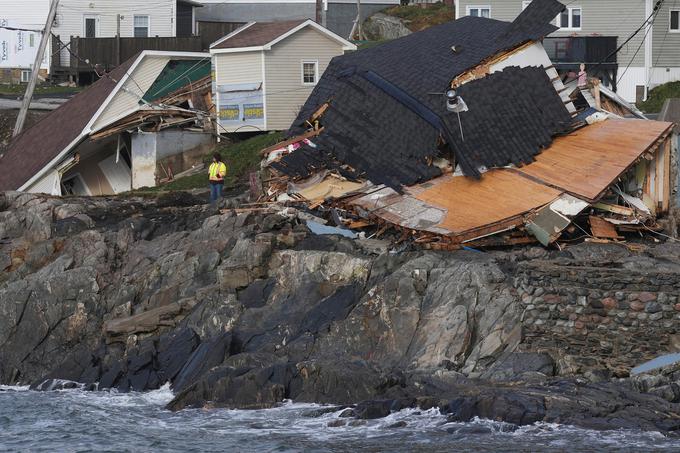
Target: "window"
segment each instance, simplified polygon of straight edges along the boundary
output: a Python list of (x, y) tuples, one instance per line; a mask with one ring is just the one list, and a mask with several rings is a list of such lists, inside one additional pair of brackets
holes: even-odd
[(318, 77), (318, 61), (302, 61), (302, 85), (316, 85)]
[(35, 35), (32, 33), (30, 33), (29, 36), (29, 46), (32, 48), (36, 47), (35, 46)]
[(22, 70), (21, 73), (21, 83), (28, 83), (30, 80), (32, 73), (32, 71), (30, 70)]
[(467, 9), (467, 15), (470, 16), (489, 18), (491, 17), (491, 12), (490, 14), (491, 9), (490, 6), (468, 6)]
[(93, 38), (97, 37), (97, 28), (98, 18), (94, 16), (86, 16), (84, 19), (84, 34), (86, 38)]
[(150, 20), (148, 15), (134, 15), (134, 37), (139, 38), (149, 37), (150, 33)]
[(669, 31), (674, 32), (680, 32), (680, 10), (671, 10), (670, 12), (670, 16)]
[(581, 21), (582, 11), (580, 7), (568, 7), (558, 16), (556, 22), (557, 26), (563, 29), (574, 30), (581, 30)]

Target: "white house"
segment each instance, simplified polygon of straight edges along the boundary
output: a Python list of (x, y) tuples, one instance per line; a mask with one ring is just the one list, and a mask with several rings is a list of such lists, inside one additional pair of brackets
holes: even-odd
[(212, 59), (219, 132), (249, 132), (261, 130), (283, 130), (289, 127), (333, 57), (340, 55), (349, 50), (357, 50), (355, 45), (311, 20), (307, 19), (275, 22), (251, 22), (212, 44), (210, 51)]
[[(137, 0), (60, 0), (52, 30), (53, 35), (59, 36), (64, 44), (68, 43), (71, 36), (94, 38), (119, 36), (124, 37), (170, 37), (192, 35), (195, 30), (194, 8), (201, 5), (192, 0), (154, 0), (150, 3)], [(18, 82), (14, 76), (19, 75), (21, 81), (26, 79), (33, 65), (42, 30), (49, 12), (50, 0), (1, 0), (0, 5), (0, 25), (37, 31), (36, 32), (4, 29), (0, 34), (0, 68), (8, 71), (1, 71), (0, 82)], [(62, 48), (59, 54), (62, 66), (69, 66), (71, 56), (68, 49)], [(54, 46), (48, 46), (48, 51), (41, 69), (45, 72), (49, 71), (51, 56), (49, 50)]]

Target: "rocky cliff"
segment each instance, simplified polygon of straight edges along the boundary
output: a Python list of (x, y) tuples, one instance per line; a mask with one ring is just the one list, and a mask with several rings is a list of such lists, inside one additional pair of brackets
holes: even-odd
[(312, 235), (291, 207), (279, 213), (226, 211), (221, 214), (184, 193), (153, 199), (62, 199), (6, 192), (0, 199), (0, 384), (29, 383), (44, 390), (84, 383), (89, 389), (150, 390), (169, 382), (177, 395), (169, 408), (223, 406), (241, 408), (268, 407), (287, 399), (348, 406), (348, 417), (377, 418), (404, 407), (438, 407), (456, 421), (482, 416), (517, 424), (550, 421), (600, 428), (633, 427), (673, 432), (680, 430), (680, 372), (668, 372), (662, 378), (628, 380), (629, 368), (656, 355), (676, 350), (680, 286), (678, 250), (668, 243), (634, 252), (625, 247), (583, 244), (558, 253), (536, 248), (494, 253), (462, 252), (391, 251), (387, 242)]

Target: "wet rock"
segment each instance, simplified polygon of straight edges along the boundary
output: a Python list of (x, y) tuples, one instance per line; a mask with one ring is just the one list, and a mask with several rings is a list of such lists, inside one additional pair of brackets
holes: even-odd
[(341, 427), (346, 425), (346, 421), (345, 420), (337, 419), (335, 420), (329, 421), (327, 426), (330, 427)]

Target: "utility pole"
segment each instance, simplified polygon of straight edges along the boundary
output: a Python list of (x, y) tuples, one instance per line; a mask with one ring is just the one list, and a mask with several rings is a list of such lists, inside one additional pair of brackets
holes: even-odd
[(357, 0), (357, 16), (354, 22), (348, 38), (350, 40), (354, 39), (355, 33), (356, 31), (357, 39), (362, 40), (361, 15), (361, 0)]
[(42, 34), (41, 40), (31, 74), (31, 78), (26, 89), (23, 100), (21, 109), (18, 116), (13, 135), (15, 137), (21, 133), (27, 116), (31, 101), (37, 82), (45, 51), (51, 35), (52, 26), (56, 15), (59, 0), (52, 0), (46, 24)]

